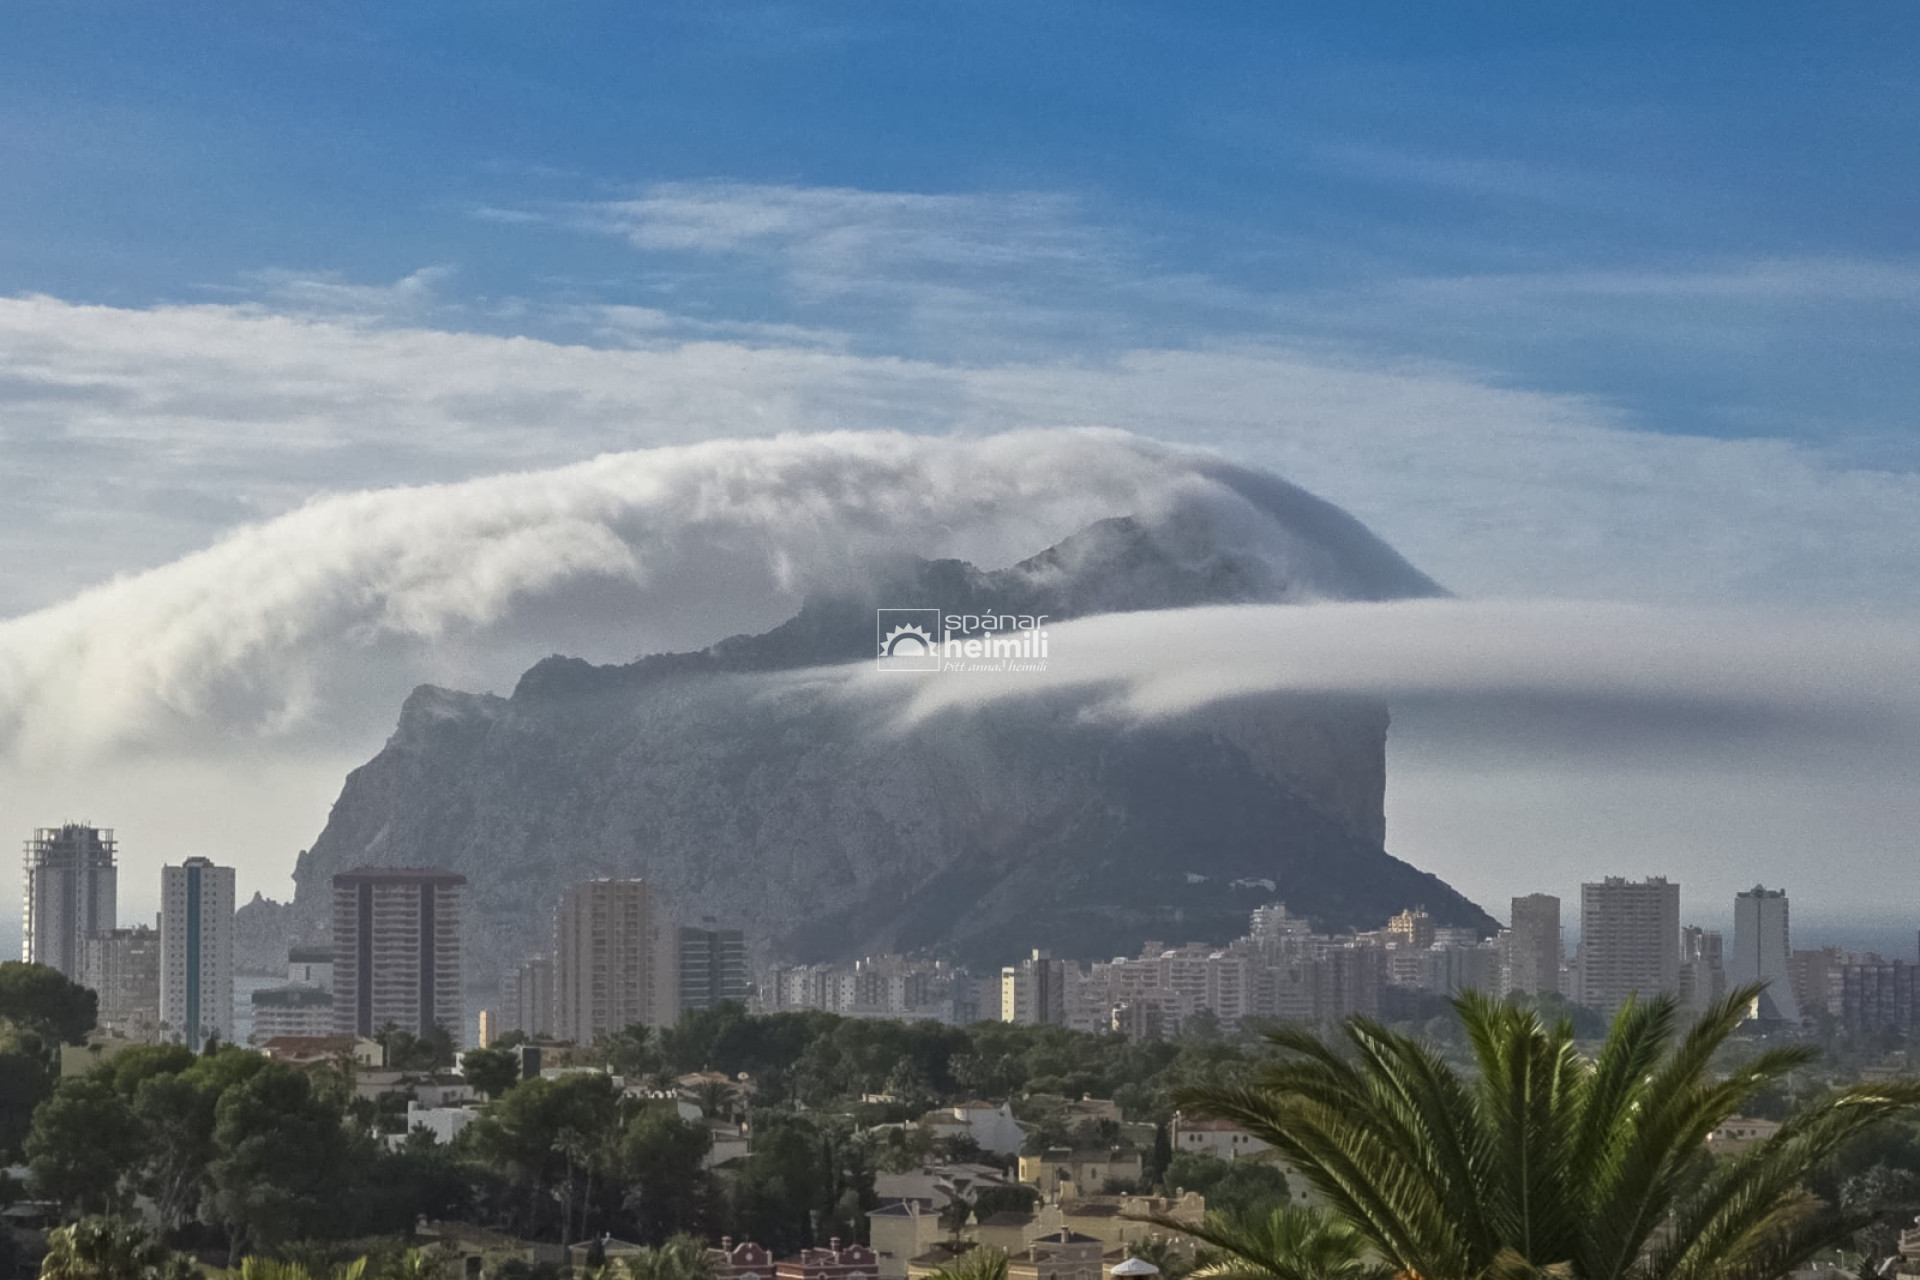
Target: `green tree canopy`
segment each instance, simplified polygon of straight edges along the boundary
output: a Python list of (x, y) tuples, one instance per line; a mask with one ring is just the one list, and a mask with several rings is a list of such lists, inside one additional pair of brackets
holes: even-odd
[(24, 1150), (40, 1193), (61, 1203), (69, 1212), (103, 1214), (126, 1210), (143, 1142), (132, 1110), (106, 1080), (91, 1075), (63, 1080), (52, 1095), (36, 1110)]
[(97, 995), (49, 966), (14, 961), (0, 962), (0, 1017), (53, 1043), (79, 1043), (97, 1023)]
[(209, 1169), (214, 1214), (236, 1237), (256, 1249), (272, 1249), (286, 1241), (329, 1234), (349, 1183), (348, 1138), (340, 1110), (315, 1095), (307, 1075), (283, 1064), (263, 1061), (265, 1065), (223, 1091), (215, 1108), (216, 1156)]
[(90, 1217), (49, 1232), (47, 1252), (40, 1271), (41, 1280), (193, 1280), (197, 1273), (188, 1257), (170, 1252), (135, 1223), (107, 1217)]
[(459, 1064), (462, 1076), (471, 1085), (490, 1098), (497, 1098), (520, 1082), (521, 1067), (519, 1054), (509, 1050), (488, 1047), (468, 1050), (460, 1055)]
[(1183, 1151), (1173, 1156), (1168, 1165), (1163, 1181), (1167, 1188), (1198, 1192), (1205, 1197), (1209, 1210), (1219, 1210), (1244, 1220), (1263, 1220), (1272, 1209), (1289, 1201), (1289, 1189), (1285, 1175), (1277, 1165), (1267, 1161), (1246, 1158), (1230, 1161)]
[(713, 1224), (716, 1197), (713, 1182), (704, 1165), (713, 1143), (706, 1125), (682, 1121), (675, 1110), (657, 1105), (640, 1110), (628, 1121), (622, 1141), (621, 1166), (628, 1189), (627, 1201), (643, 1240), (666, 1243), (679, 1234), (706, 1232)]
[(45, 1063), (43, 1055), (39, 1051), (0, 1047), (0, 1162), (10, 1163), (20, 1155), (22, 1145), (30, 1130), (35, 1109), (53, 1092), (54, 1080)]

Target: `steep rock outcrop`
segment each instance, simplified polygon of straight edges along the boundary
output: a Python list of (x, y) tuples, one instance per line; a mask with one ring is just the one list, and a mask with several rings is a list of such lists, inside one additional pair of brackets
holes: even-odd
[(434, 865), (469, 876), (469, 987), (484, 993), (521, 958), (545, 946), (550, 909), (564, 883), (593, 876), (646, 876), (661, 885), (683, 920), (711, 916), (747, 929), (757, 947), (809, 960), (886, 950), (930, 948), (972, 963), (999, 964), (1033, 945), (1080, 957), (1127, 953), (1146, 938), (1223, 940), (1243, 930), (1248, 909), (1275, 897), (1333, 927), (1377, 925), (1400, 907), (1422, 902), (1443, 922), (1491, 928), (1489, 917), (1440, 881), (1383, 851), (1385, 708), (1362, 700), (1271, 696), (1218, 705), (1180, 718), (1127, 728), (1087, 716), (1080, 696), (1055, 693), (903, 724), (897, 712), (914, 676), (880, 694), (851, 682), (848, 664), (872, 657), (875, 604), (1067, 616), (1215, 603), (1333, 598), (1380, 598), (1439, 590), (1344, 515), (1326, 507), (1314, 528), (1285, 527), (1284, 554), (1222, 535), (1203, 512), (1105, 521), (1023, 563), (991, 572), (956, 561), (902, 561), (867, 589), (816, 598), (775, 630), (613, 667), (551, 657), (527, 671), (509, 699), (424, 687), (410, 696), (386, 748), (349, 777), (326, 828), (296, 869), (297, 907), (308, 928), (324, 919), (329, 876), (354, 865)]

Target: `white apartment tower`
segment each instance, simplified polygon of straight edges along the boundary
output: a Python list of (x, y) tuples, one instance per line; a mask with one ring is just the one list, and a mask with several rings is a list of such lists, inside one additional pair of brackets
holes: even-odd
[(163, 866), (160, 941), (160, 1019), (165, 1037), (198, 1052), (210, 1038), (231, 1039), (234, 1007), (234, 949), (235, 873), (232, 868), (216, 866), (206, 858), (194, 856), (179, 866)]
[(1800, 1015), (1789, 973), (1789, 904), (1785, 890), (1772, 890), (1756, 885), (1753, 889), (1736, 895), (1733, 954), (1727, 964), (1729, 982), (1733, 987), (1762, 981), (1769, 985), (1759, 998), (1756, 1014), (1763, 1020), (1799, 1023)]
[(1560, 899), (1548, 894), (1532, 894), (1511, 899), (1511, 927), (1507, 936), (1502, 987), (1505, 992), (1534, 996), (1558, 993), (1563, 951)]
[(668, 927), (653, 887), (647, 881), (600, 879), (572, 885), (563, 894), (556, 913), (553, 1021), (557, 1036), (587, 1046), (600, 1036), (640, 1022), (652, 1027), (671, 1025), (679, 1015), (674, 931)]
[(72, 980), (80, 980), (87, 940), (113, 931), (116, 926), (116, 848), (113, 831), (70, 822), (60, 827), (36, 829), (25, 844), (22, 958), (27, 962), (50, 966)]
[(437, 1025), (449, 1034), (456, 1047), (464, 1044), (464, 1000), (462, 978), (462, 901), (466, 877), (438, 869), (363, 868), (334, 876), (332, 961), (334, 1030), (338, 1034), (371, 1037), (390, 1024), (423, 1038)]
[(1643, 999), (1680, 992), (1680, 961), (1679, 884), (1656, 876), (1636, 884), (1621, 877), (1608, 877), (1600, 882), (1581, 885), (1581, 1002), (1610, 1016), (1632, 995)]

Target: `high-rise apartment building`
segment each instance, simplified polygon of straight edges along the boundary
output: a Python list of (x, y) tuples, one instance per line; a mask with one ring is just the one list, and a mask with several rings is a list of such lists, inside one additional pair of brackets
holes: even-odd
[(459, 1046), (464, 1038), (462, 971), (462, 903), (466, 877), (436, 869), (362, 868), (333, 877), (333, 1023), (337, 1034), (371, 1036), (390, 1024), (422, 1037), (441, 1026)]
[(1502, 985), (1504, 992), (1533, 996), (1558, 993), (1563, 953), (1560, 899), (1553, 895), (1533, 894), (1511, 898), (1511, 927), (1505, 940)]
[(1756, 884), (1753, 889), (1736, 895), (1733, 957), (1727, 965), (1729, 982), (1735, 987), (1761, 981), (1768, 985), (1758, 1000), (1757, 1016), (1766, 1021), (1800, 1022), (1800, 1014), (1790, 974), (1789, 907), (1785, 890), (1769, 890)]
[(673, 973), (675, 958), (673, 931), (665, 923), (655, 889), (647, 881), (604, 879), (573, 885), (564, 892), (556, 913), (554, 977), (554, 1031), (562, 1038), (586, 1046), (603, 1034), (619, 1031), (633, 1024), (670, 1025), (678, 1016), (678, 989)]
[(1021, 1024), (1061, 1024), (1066, 1020), (1064, 963), (1041, 950), (1034, 950), (1028, 958), (1017, 965), (1004, 967), (1001, 972), (1000, 1021)]
[(1406, 909), (1390, 918), (1386, 930), (1389, 941), (1402, 948), (1420, 950), (1430, 947), (1435, 942), (1435, 922), (1423, 906)]
[(163, 866), (160, 941), (160, 1012), (163, 1035), (198, 1052), (210, 1037), (232, 1038), (234, 1005), (234, 946), (235, 874), (232, 868), (216, 866), (207, 858), (193, 857), (178, 866)]
[(1608, 877), (1599, 882), (1581, 885), (1581, 1002), (1610, 1016), (1632, 995), (1644, 998), (1678, 993), (1680, 980), (1679, 884), (1656, 876), (1636, 884), (1621, 877)]
[(554, 963), (551, 957), (540, 956), (529, 959), (503, 980), (500, 1007), (499, 1032), (517, 1031), (531, 1038), (551, 1037), (554, 1033), (553, 1001), (554, 997)]
[(136, 1040), (155, 1040), (160, 1020), (160, 935), (154, 928), (143, 926), (97, 934), (84, 943), (80, 984), (96, 992), (98, 999), (98, 1022), (101, 1027)]
[(1696, 1013), (1702, 1012), (1725, 996), (1727, 986), (1724, 962), (1723, 934), (1696, 926), (1689, 926), (1682, 930), (1680, 996), (1682, 1006)]
[(730, 930), (683, 927), (678, 930), (678, 1010), (707, 1010), (724, 1003), (746, 1004), (753, 992), (744, 937), (741, 930)]
[(22, 956), (25, 961), (51, 966), (73, 981), (79, 979), (87, 939), (113, 931), (116, 926), (116, 847), (113, 831), (70, 822), (60, 827), (36, 829), (25, 844)]

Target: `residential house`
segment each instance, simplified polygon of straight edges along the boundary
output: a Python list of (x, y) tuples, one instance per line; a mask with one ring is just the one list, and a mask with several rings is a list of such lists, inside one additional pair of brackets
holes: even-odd
[(873, 1249), (855, 1243), (845, 1244), (835, 1236), (825, 1248), (804, 1248), (796, 1255), (774, 1262), (774, 1280), (879, 1280), (878, 1259)]
[(1175, 1153), (1203, 1155), (1229, 1161), (1271, 1150), (1270, 1146), (1243, 1128), (1229, 1121), (1191, 1116), (1176, 1112), (1170, 1124), (1170, 1140)]
[(774, 1273), (774, 1262), (769, 1251), (749, 1241), (736, 1242), (730, 1237), (722, 1237), (720, 1247), (706, 1251), (713, 1265), (714, 1280), (771, 1280)]
[(1062, 1230), (1035, 1237), (1026, 1248), (1009, 1256), (1007, 1280), (1102, 1280), (1105, 1244), (1097, 1238), (1068, 1230)]
[(1137, 1183), (1143, 1173), (1140, 1153), (1115, 1147), (1082, 1149), (1054, 1147), (1038, 1155), (1021, 1155), (1017, 1173), (1021, 1182), (1038, 1188), (1044, 1196), (1070, 1198), (1086, 1194), (1098, 1194), (1111, 1183)]
[(910, 1260), (926, 1252), (944, 1235), (938, 1210), (928, 1201), (906, 1199), (892, 1201), (867, 1212), (870, 1243), (877, 1257), (878, 1273), (882, 1280), (906, 1280)]

